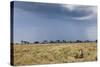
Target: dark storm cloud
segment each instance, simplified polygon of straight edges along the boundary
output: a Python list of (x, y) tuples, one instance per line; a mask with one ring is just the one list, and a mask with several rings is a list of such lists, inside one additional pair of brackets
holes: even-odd
[(96, 12), (97, 10), (96, 6), (92, 6), (74, 5), (56, 4), (46, 3), (27, 2), (25, 2), (15, 1), (14, 4), (14, 41), (16, 42), (20, 42), (21, 40), (25, 40), (33, 42), (34, 41), (52, 40), (78, 40), (76, 39), (83, 40), (87, 40), (87, 39), (91, 40), (95, 40), (97, 37), (97, 16)]
[(35, 12), (46, 16), (50, 18), (50, 17), (53, 18), (51, 17), (55, 18), (59, 17), (57, 18), (62, 18), (62, 20), (65, 16), (67, 18), (65, 19), (77, 18), (78, 16), (78, 18), (82, 17), (86, 17), (92, 14), (93, 14), (93, 10), (95, 9), (91, 10), (90, 8), (92, 7), (93, 9), (93, 6), (83, 6), (79, 5), (81, 6), (77, 5), (79, 6), (74, 5), (72, 6), (77, 6), (72, 8), (76, 8), (74, 10), (70, 11), (70, 8), (65, 8), (69, 5), (56, 4), (42, 3), (28, 2), (16, 2), (15, 4), (15, 8), (23, 9), (23, 10), (31, 12)]

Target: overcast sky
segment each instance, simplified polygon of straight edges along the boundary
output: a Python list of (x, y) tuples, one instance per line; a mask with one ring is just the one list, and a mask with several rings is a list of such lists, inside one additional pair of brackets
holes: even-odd
[(14, 23), (14, 42), (20, 42), (22, 40), (26, 40), (32, 42), (36, 41), (51, 40), (96, 40), (97, 38), (97, 8), (96, 6), (92, 6), (84, 5), (86, 6), (80, 5), (74, 5), (58, 4), (41, 3), (29, 2), (21, 2), (15, 1), (14, 4)]

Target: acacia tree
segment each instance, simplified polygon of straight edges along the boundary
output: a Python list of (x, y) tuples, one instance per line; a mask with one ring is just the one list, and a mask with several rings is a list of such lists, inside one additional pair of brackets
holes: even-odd
[(91, 42), (88, 40), (84, 41), (87, 42)]
[(60, 40), (56, 40), (56, 43), (60, 43)]
[(39, 44), (39, 41), (35, 41), (34, 44)]
[(30, 42), (21, 40), (21, 44), (30, 44)]
[(55, 42), (51, 40), (49, 43), (55, 43)]
[(61, 41), (64, 43), (66, 43), (66, 40)]
[(81, 43), (83, 41), (79, 40), (76, 40), (76, 43)]
[(46, 40), (44, 40), (43, 43), (48, 43), (48, 41)]

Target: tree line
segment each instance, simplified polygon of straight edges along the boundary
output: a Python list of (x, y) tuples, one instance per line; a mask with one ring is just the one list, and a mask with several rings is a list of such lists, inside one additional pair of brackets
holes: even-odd
[(97, 40), (93, 41), (87, 40), (83, 41), (81, 40), (71, 41), (61, 40), (57, 40), (55, 41), (51, 40), (49, 41), (45, 40), (41, 42), (40, 41), (36, 41), (32, 43), (28, 41), (21, 40), (21, 44), (43, 44), (56, 43), (84, 43), (93, 42), (97, 42)]

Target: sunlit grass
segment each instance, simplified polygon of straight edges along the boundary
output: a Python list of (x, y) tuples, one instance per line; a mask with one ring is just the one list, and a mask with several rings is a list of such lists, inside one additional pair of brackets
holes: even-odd
[[(20, 65), (35, 64), (44, 64), (59, 63), (63, 63), (76, 62), (91, 61), (96, 61), (97, 59), (97, 47), (96, 43), (64, 43), (60, 44), (40, 44), (24, 45), (19, 44), (21, 45), (14, 45), (14, 54), (13, 52), (14, 56), (14, 65)], [(80, 51), (81, 49), (82, 53), (81, 55)]]

